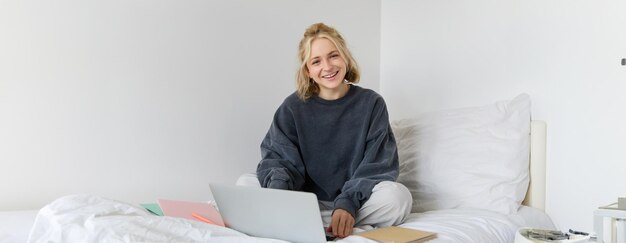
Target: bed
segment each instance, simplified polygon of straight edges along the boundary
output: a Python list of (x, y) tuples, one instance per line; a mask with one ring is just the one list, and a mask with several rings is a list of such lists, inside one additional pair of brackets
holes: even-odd
[[(421, 114), (413, 118), (393, 121), (391, 125), (397, 140), (400, 160), (400, 176), (398, 180), (409, 188), (413, 197), (413, 209), (407, 220), (399, 226), (438, 233), (433, 242), (513, 242), (517, 230), (522, 227), (554, 229), (552, 221), (544, 211), (545, 199), (545, 168), (546, 122), (530, 120), (530, 98), (524, 94), (513, 99), (483, 106), (447, 110)], [(0, 242), (284, 242), (276, 239), (264, 239), (247, 236), (234, 230), (185, 219), (154, 216), (139, 206), (94, 195), (83, 194), (64, 196), (37, 210), (0, 212)], [(344, 243), (375, 242), (355, 235), (335, 241)]]

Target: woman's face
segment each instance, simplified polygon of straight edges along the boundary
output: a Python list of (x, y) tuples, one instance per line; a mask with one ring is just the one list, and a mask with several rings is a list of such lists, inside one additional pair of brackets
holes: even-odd
[(345, 90), (346, 86), (342, 85), (346, 72), (346, 63), (340, 53), (332, 42), (325, 38), (317, 38), (312, 41), (310, 57), (306, 64), (309, 73), (309, 77), (315, 81), (320, 86), (320, 92), (319, 96), (323, 97), (329, 94), (341, 94), (341, 92)]

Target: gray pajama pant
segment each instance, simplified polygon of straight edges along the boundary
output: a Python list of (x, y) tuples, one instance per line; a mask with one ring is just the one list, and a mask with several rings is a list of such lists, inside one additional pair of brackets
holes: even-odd
[[(410, 212), (412, 207), (412, 198), (408, 189), (400, 183), (388, 181), (384, 181), (379, 183), (373, 188), (371, 196), (357, 212), (355, 223), (355, 227), (365, 226), (380, 227), (398, 225), (402, 223)], [(333, 207), (333, 201), (318, 201), (323, 221), (325, 226), (329, 226)], [(260, 184), (255, 173), (248, 173), (243, 175), (237, 180), (236, 184), (242, 186), (253, 186), (260, 187)]]

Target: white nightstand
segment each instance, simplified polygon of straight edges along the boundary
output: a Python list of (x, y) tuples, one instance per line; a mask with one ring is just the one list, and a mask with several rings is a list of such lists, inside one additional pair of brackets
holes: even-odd
[(594, 211), (594, 228), (597, 238), (597, 243), (604, 243), (604, 222), (605, 218), (611, 219), (611, 241), (606, 241), (609, 242), (626, 243), (626, 211), (617, 209), (598, 209)]

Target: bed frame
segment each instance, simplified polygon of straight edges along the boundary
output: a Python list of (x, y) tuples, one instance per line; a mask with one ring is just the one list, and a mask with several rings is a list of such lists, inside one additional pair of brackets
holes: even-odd
[(546, 144), (547, 126), (544, 121), (533, 120), (531, 123), (530, 146), (530, 163), (529, 167), (530, 175), (530, 182), (528, 190), (522, 205), (531, 206), (545, 211), (546, 173)]

